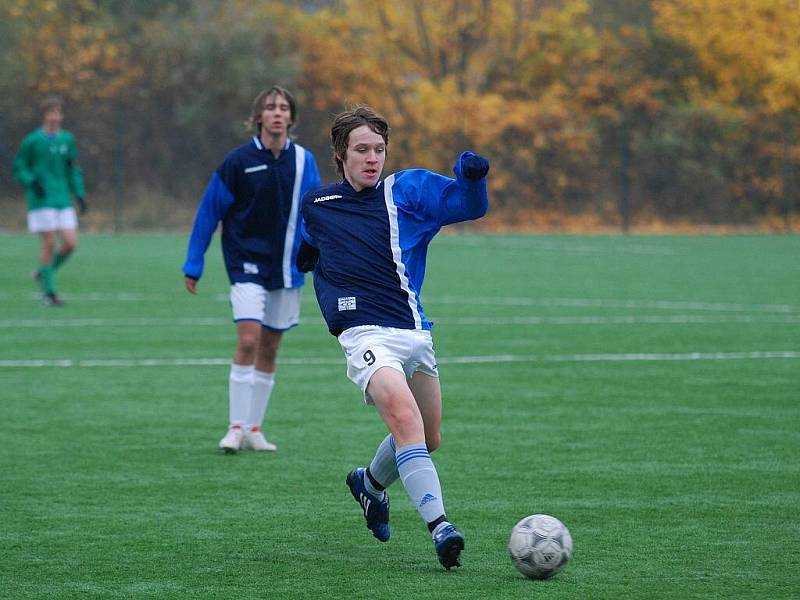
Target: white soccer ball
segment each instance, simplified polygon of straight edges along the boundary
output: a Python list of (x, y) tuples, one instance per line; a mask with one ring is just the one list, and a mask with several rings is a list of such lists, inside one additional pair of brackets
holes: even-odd
[(563, 523), (553, 516), (541, 514), (535, 514), (524, 518), (515, 525), (511, 532), (508, 547), (508, 551), (511, 559), (516, 568), (524, 575), (533, 579), (546, 579), (558, 573), (569, 561), (572, 551), (572, 539), (569, 531)]

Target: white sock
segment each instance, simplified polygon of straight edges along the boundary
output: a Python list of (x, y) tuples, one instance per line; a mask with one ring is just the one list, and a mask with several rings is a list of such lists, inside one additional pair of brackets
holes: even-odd
[[(376, 451), (376, 453), (369, 466), (369, 472), (375, 479), (379, 483), (385, 488), (387, 488), (398, 479), (399, 475), (396, 462), (396, 452), (393, 435), (389, 434), (382, 441)], [(368, 477), (365, 477), (367, 488), (370, 493), (373, 493), (370, 488), (372, 485)]]
[(252, 395), (247, 422), (247, 429), (260, 428), (262, 424), (268, 405), (272, 390), (274, 386), (275, 374), (254, 370), (252, 388)]
[(240, 365), (233, 363), (231, 366), (229, 380), (229, 418), (231, 426), (243, 426), (248, 417), (252, 396), (252, 389), (254, 365)]
[(440, 484), (438, 475), (425, 443), (410, 445), (397, 449), (396, 460), (399, 476), (409, 496), (426, 523), (430, 523), (445, 514)]

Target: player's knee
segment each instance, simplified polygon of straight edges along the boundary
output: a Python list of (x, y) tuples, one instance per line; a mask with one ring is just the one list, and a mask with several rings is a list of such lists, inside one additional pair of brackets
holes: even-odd
[(389, 424), (392, 431), (396, 433), (395, 437), (402, 439), (421, 439), (423, 432), (423, 428), (419, 418), (412, 410), (397, 410), (388, 415), (391, 422)]
[(435, 451), (440, 446), (441, 442), (441, 433), (437, 431), (437, 432), (430, 434), (426, 434), (426, 443), (428, 451), (431, 452)]
[(410, 411), (401, 411), (394, 414), (393, 416), (396, 427), (400, 430), (406, 433), (406, 435), (416, 433), (419, 428), (419, 424), (414, 414)]
[(238, 345), (238, 351), (242, 354), (251, 357), (255, 356), (259, 341), (258, 335), (247, 333), (239, 334)]
[(265, 361), (272, 362), (276, 361), (278, 350), (278, 343), (264, 343), (263, 340), (260, 346), (259, 354), (261, 359)]

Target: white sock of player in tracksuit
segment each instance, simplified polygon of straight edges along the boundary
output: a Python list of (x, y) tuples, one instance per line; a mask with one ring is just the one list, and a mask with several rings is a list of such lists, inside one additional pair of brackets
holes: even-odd
[(260, 428), (262, 424), (269, 402), (275, 381), (275, 374), (258, 370), (254, 370), (252, 386), (252, 395), (248, 418), (247, 419), (247, 430), (256, 427)]
[(231, 366), (229, 378), (229, 418), (231, 426), (236, 426), (243, 427), (248, 419), (253, 395), (253, 375), (255, 370), (253, 365), (240, 365), (233, 363)]

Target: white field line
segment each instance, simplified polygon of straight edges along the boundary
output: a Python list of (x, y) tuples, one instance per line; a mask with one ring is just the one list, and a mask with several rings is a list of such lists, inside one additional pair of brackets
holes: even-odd
[[(800, 359), (800, 351), (748, 351), (750, 352), (632, 353), (612, 354), (608, 353), (561, 355), (518, 355), (508, 354), (500, 355), (439, 357), (438, 364), (524, 363), (545, 362), (610, 362), (673, 361), (722, 361), (745, 360), (786, 359)], [(126, 359), (0, 360), (0, 368), (81, 367), (149, 367), (172, 366), (223, 366), (231, 364), (230, 358), (176, 358), (172, 359)], [(345, 365), (344, 358), (331, 358), (288, 358), (278, 359), (281, 365)]]
[(474, 297), (445, 296), (422, 300), (427, 304), (488, 305), (519, 306), (571, 307), (584, 308), (590, 307), (609, 308), (675, 310), (715, 311), (724, 312), (746, 312), (791, 313), (796, 311), (798, 307), (786, 304), (754, 304), (684, 301), (671, 301), (659, 300), (647, 301), (608, 299), (567, 298), (494, 297)]
[[(524, 250), (528, 253), (540, 251), (554, 251), (561, 254), (572, 255), (631, 254), (660, 255), (676, 255), (677, 253), (672, 247), (660, 245), (650, 245), (639, 243), (621, 242), (612, 246), (586, 244), (582, 244), (572, 240), (562, 242), (541, 240), (533, 240), (518, 238), (496, 238), (491, 241), (492, 246)], [(479, 239), (444, 235), (437, 238), (436, 243), (440, 245), (476, 247), (487, 248), (487, 243), (485, 239)]]
[[(713, 324), (736, 323), (770, 323), (787, 324), (800, 323), (800, 315), (765, 315), (644, 315), (551, 317), (547, 316), (479, 317), (458, 317), (433, 320), (440, 325), (477, 326), (596, 325), (621, 324)], [(109, 328), (130, 327), (150, 327), (187, 326), (191, 327), (222, 326), (232, 324), (231, 319), (220, 317), (146, 318), (88, 318), (39, 320), (35, 319), (0, 319), (0, 329), (47, 328), (66, 328), (105, 327)], [(318, 325), (324, 322), (318, 317), (311, 317), (302, 319), (302, 324)]]
[[(792, 313), (800, 311), (800, 307), (788, 304), (748, 304), (738, 303), (661, 300), (633, 300), (577, 298), (534, 298), (523, 296), (496, 296), (427, 296), (421, 299), (428, 310), (437, 304), (469, 306), (531, 306), (581, 308), (608, 308), (736, 312)], [(78, 302), (176, 302), (180, 299), (173, 294), (159, 294), (125, 293), (111, 293), (65, 294), (66, 301)], [(0, 292), (0, 301), (21, 297), (38, 302), (38, 294), (21, 294), (17, 296), (4, 292)], [(317, 304), (313, 295), (310, 291), (302, 296), (303, 304)], [(215, 301), (228, 304), (229, 300), (228, 294), (215, 294), (212, 296)], [(192, 301), (182, 294), (181, 298)]]
[(778, 323), (783, 324), (800, 323), (800, 315), (775, 316), (771, 315), (735, 315), (731, 316), (687, 315), (659, 315), (651, 316), (643, 315), (641, 316), (592, 316), (558, 317), (525, 316), (507, 317), (461, 317), (453, 319), (434, 320), (440, 324), (477, 325), (499, 326), (506, 325), (595, 325), (618, 324), (702, 324), (725, 323)]

